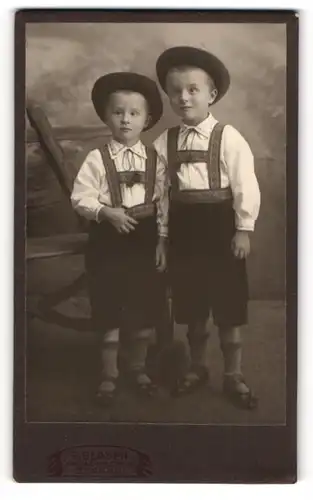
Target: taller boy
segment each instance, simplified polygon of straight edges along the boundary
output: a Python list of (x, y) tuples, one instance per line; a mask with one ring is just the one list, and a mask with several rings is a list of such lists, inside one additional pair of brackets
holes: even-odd
[(206, 323), (211, 310), (220, 335), (220, 343), (224, 358), (224, 392), (237, 404), (246, 408), (255, 408), (257, 400), (243, 379), (241, 367), (242, 341), (240, 327), (247, 322), (247, 310), (248, 290), (245, 260), (250, 251), (250, 234), (254, 229), (260, 206), (260, 193), (254, 170), (254, 160), (249, 145), (239, 132), (230, 125), (222, 126), (209, 111), (210, 106), (222, 98), (228, 90), (230, 79), (228, 71), (220, 60), (208, 52), (191, 47), (175, 47), (167, 50), (159, 57), (156, 68), (159, 81), (169, 98), (172, 109), (183, 120), (181, 125), (165, 131), (154, 143), (159, 156), (168, 165), (171, 187), (169, 222), (169, 267), (172, 283), (174, 317), (177, 324), (188, 324), (188, 337), (192, 364), (188, 373), (178, 384), (175, 392), (179, 395), (192, 391), (207, 381), (208, 373), (205, 363), (206, 348), (208, 337)]

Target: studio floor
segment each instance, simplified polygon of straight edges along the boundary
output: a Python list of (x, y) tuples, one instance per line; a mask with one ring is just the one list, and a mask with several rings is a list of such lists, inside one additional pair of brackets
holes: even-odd
[[(211, 384), (196, 393), (179, 399), (172, 399), (166, 390), (161, 390), (159, 398), (144, 402), (125, 388), (121, 389), (111, 410), (100, 408), (95, 404), (94, 397), (98, 379), (98, 354), (95, 334), (91, 332), (79, 332), (35, 319), (29, 320), (27, 336), (26, 405), (28, 422), (121, 422), (174, 423), (256, 425), (283, 425), (285, 421), (285, 303), (281, 301), (251, 301), (250, 306), (250, 324), (244, 331), (244, 372), (247, 380), (259, 397), (259, 408), (254, 411), (245, 411), (234, 408), (224, 398), (222, 392), (222, 360), (216, 329), (212, 327), (207, 359), (211, 374)], [(185, 328), (175, 326), (175, 338), (185, 342)], [(78, 298), (76, 304), (68, 306), (72, 313), (74, 308), (82, 309)]]

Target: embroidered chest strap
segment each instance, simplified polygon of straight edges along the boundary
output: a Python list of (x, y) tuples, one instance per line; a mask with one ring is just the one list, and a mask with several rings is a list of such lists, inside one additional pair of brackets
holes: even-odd
[[(120, 187), (120, 183), (124, 183), (131, 187), (136, 183), (142, 183), (145, 187), (145, 196), (144, 205), (152, 205), (156, 175), (156, 165), (157, 155), (155, 150), (153, 149), (146, 148), (146, 152), (147, 158), (144, 172), (140, 171), (124, 172), (117, 172), (115, 164), (109, 153), (107, 145), (106, 145), (100, 150), (102, 157), (103, 163), (106, 169), (107, 179), (113, 207), (122, 207), (122, 199)], [(152, 206), (148, 209), (147, 214), (154, 211)], [(138, 205), (138, 211), (141, 212), (143, 205)], [(135, 206), (128, 210), (135, 212)], [(146, 208), (143, 212), (146, 213)]]
[(123, 183), (127, 185), (128, 187), (132, 187), (133, 185), (138, 183), (145, 184), (146, 177), (145, 172), (139, 171), (127, 171), (123, 172), (117, 172), (119, 183)]
[(220, 156), (221, 142), (224, 125), (217, 123), (213, 129), (210, 138), (208, 150), (177, 150), (178, 137), (179, 133), (179, 126), (168, 130), (168, 160), (172, 185), (174, 191), (178, 190), (178, 184), (177, 173), (182, 163), (190, 163), (205, 162), (207, 166), (209, 185), (210, 189), (218, 189), (221, 187), (220, 164)]

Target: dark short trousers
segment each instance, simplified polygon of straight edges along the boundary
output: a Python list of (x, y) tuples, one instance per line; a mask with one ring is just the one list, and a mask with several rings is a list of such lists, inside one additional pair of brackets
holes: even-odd
[(150, 217), (140, 221), (133, 232), (129, 234), (119, 234), (113, 226), (106, 222), (91, 224), (86, 256), (86, 266), (93, 323), (96, 330), (102, 332), (116, 328), (130, 331), (154, 327), (156, 320), (160, 298), (163, 291), (161, 278), (156, 269), (157, 226), (155, 217)]
[(220, 327), (233, 327), (246, 324), (247, 318), (248, 285), (245, 260), (236, 259), (231, 250), (231, 242), (235, 232), (235, 215), (230, 201), (220, 203), (187, 205), (182, 203), (173, 203), (170, 210), (169, 227), (170, 240), (169, 245), (169, 263), (170, 279), (172, 288), (173, 306), (175, 321), (180, 324), (189, 324), (198, 320), (205, 320), (212, 313), (215, 324)]

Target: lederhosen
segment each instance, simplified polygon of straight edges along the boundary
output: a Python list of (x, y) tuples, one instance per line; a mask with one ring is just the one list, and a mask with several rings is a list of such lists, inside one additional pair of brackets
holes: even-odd
[(105, 169), (113, 207), (122, 207), (122, 200), (120, 184), (125, 183), (130, 186), (136, 183), (143, 183), (145, 187), (145, 198), (144, 203), (127, 209), (127, 213), (138, 221), (136, 228), (128, 234), (121, 234), (107, 221), (91, 223), (86, 254), (86, 268), (88, 277), (90, 300), (95, 329), (102, 333), (108, 329), (119, 328), (129, 331), (152, 327), (155, 323), (155, 298), (157, 283), (157, 275), (155, 257), (157, 238), (156, 206), (153, 201), (156, 173), (156, 154), (154, 150), (146, 148), (147, 157), (145, 171), (117, 172), (114, 162), (111, 158), (106, 145), (100, 150)]
[[(168, 130), (168, 159), (171, 184), (169, 223), (169, 268), (172, 287), (174, 316), (177, 323), (188, 324), (194, 321), (207, 318), (212, 310), (215, 325), (227, 327), (243, 325), (247, 320), (247, 310), (248, 288), (245, 260), (236, 259), (231, 250), (231, 242), (235, 232), (235, 213), (233, 207), (232, 192), (230, 188), (221, 188), (220, 153), (223, 125), (218, 123), (214, 128), (210, 138), (208, 150), (177, 150), (179, 126)], [(180, 190), (177, 173), (182, 163), (206, 162), (210, 189), (198, 190)]]

